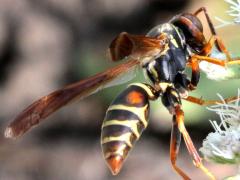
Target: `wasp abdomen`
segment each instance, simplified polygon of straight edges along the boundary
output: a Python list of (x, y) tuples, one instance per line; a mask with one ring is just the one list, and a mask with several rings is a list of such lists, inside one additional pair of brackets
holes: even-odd
[(139, 138), (141, 134), (148, 124), (149, 106), (149, 99), (153, 99), (156, 98), (153, 88), (149, 86), (144, 84), (137, 83), (131, 85), (118, 96), (112, 103), (108, 109), (105, 118), (103, 122), (102, 129), (101, 141), (103, 153), (106, 160), (113, 174), (117, 174), (120, 170), (122, 165), (128, 154), (134, 144)]

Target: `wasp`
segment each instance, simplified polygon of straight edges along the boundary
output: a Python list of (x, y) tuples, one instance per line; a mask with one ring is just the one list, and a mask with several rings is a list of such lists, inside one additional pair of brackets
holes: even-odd
[[(130, 84), (112, 103), (107, 110), (105, 118), (102, 125), (101, 142), (103, 154), (110, 169), (114, 175), (118, 174), (130, 150), (146, 128), (148, 124), (150, 106), (149, 102), (153, 100), (157, 100), (161, 99), (162, 103), (168, 110), (172, 117), (172, 127), (170, 147), (170, 160), (175, 171), (184, 179), (191, 179), (176, 163), (182, 136), (195, 166), (200, 169), (212, 179), (215, 179), (211, 172), (203, 165), (202, 160), (197, 151), (184, 125), (184, 114), (181, 101), (186, 100), (201, 105), (213, 104), (219, 102), (214, 100), (205, 100), (195, 97), (189, 95), (190, 92), (196, 89), (200, 78), (200, 72), (199, 63), (203, 61), (225, 67), (229, 64), (239, 64), (240, 60), (231, 58), (221, 39), (217, 34), (215, 30), (206, 8), (202, 7), (193, 13), (183, 13), (175, 16), (167, 22), (156, 26), (145, 35), (135, 35), (124, 32), (120, 33), (111, 43), (109, 47), (109, 54), (112, 61), (125, 61), (124, 63), (88, 78), (67, 86), (41, 98), (28, 107), (15, 118), (5, 130), (5, 136), (9, 138), (15, 138), (21, 136), (28, 130), (42, 121), (57, 110), (73, 101), (84, 98), (102, 89), (116, 84), (128, 80), (124, 79), (125, 75), (137, 67), (141, 67), (150, 83), (138, 83)], [(203, 34), (203, 26), (198, 16), (201, 11), (205, 15), (210, 31), (212, 35), (208, 41)], [(218, 59), (210, 56), (214, 46), (219, 52), (224, 53), (226, 58), (225, 60)], [(192, 72), (189, 78), (185, 73), (185, 68), (190, 68)], [(229, 101), (236, 97), (225, 99)]]

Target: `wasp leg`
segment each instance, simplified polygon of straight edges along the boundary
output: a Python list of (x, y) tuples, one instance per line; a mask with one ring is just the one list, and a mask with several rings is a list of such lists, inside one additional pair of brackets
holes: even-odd
[(193, 90), (195, 90), (200, 79), (200, 73), (199, 64), (199, 60), (194, 56), (192, 56), (189, 60), (189, 64), (187, 64), (191, 67), (192, 71), (191, 80), (188, 86), (188, 89), (192, 91)]
[(216, 46), (216, 41), (218, 45), (217, 45), (219, 49), (220, 52), (224, 53), (228, 61), (231, 61), (232, 59), (229, 52), (222, 41), (220, 37), (216, 35), (213, 35), (205, 46), (202, 51), (203, 55), (204, 55), (208, 56), (211, 52), (215, 43)]
[(234, 58), (233, 58), (229, 61), (224, 61), (224, 60), (211, 57), (199, 55), (193, 55), (190, 59), (187, 64), (188, 67), (192, 67), (191, 63), (192, 65), (191, 59), (195, 58), (196, 60), (197, 58), (198, 63), (202, 61), (204, 61), (214, 64), (219, 65), (223, 67), (226, 67), (227, 65), (240, 64), (240, 57)]
[(219, 51), (224, 53), (226, 56), (228, 61), (231, 61), (231, 57), (228, 50), (226, 48), (220, 37), (218, 36), (214, 27), (211, 19), (209, 15), (208, 14), (207, 9), (204, 7), (202, 7), (200, 8), (193, 14), (197, 16), (200, 12), (203, 12), (207, 20), (208, 25), (213, 36), (211, 37), (209, 41), (206, 45), (206, 47), (205, 47), (203, 52), (206, 53), (203, 55), (208, 55), (211, 51), (214, 44), (215, 44), (215, 45)]
[(181, 141), (181, 134), (178, 128), (178, 127), (177, 123), (176, 118), (173, 118), (172, 128), (171, 135), (170, 152), (170, 157), (172, 165), (175, 171), (181, 176), (182, 176), (182, 178), (186, 180), (190, 180), (190, 179), (176, 164), (177, 156), (179, 152), (179, 149)]
[[(240, 64), (240, 58), (238, 57), (233, 58), (231, 57), (229, 52), (226, 48), (220, 37), (216, 35), (215, 35), (211, 37), (209, 41), (205, 46), (202, 51), (202, 54), (200, 55), (193, 55), (200, 60), (204, 60), (209, 62), (215, 64), (223, 66), (224, 64), (224, 63), (228, 65), (235, 64)], [(222, 60), (216, 58), (208, 57), (210, 55), (213, 48), (213, 46), (215, 42), (218, 42), (219, 46), (221, 50), (220, 51), (224, 53), (226, 57), (226, 61)], [(223, 62), (218, 62), (221, 61)]]
[(164, 106), (168, 109), (170, 114), (175, 114), (175, 107), (181, 104), (181, 99), (179, 94), (176, 89), (170, 86), (169, 85), (166, 89), (166, 90), (163, 94), (161, 100), (162, 98), (162, 102)]
[[(162, 97), (162, 102), (164, 106), (168, 109), (171, 114), (173, 114), (173, 122), (175, 122), (178, 129), (178, 130), (177, 132), (176, 130), (172, 133), (171, 148), (171, 159), (174, 169), (182, 176), (186, 175), (181, 174), (182, 172), (176, 165), (176, 157), (178, 152), (177, 139), (177, 135), (178, 131), (180, 132), (183, 136), (185, 143), (190, 154), (193, 160), (194, 165), (198, 168), (199, 168), (212, 179), (215, 179), (213, 175), (204, 167), (201, 161), (201, 157), (199, 156), (197, 151), (194, 146), (192, 141), (184, 125), (184, 114), (182, 110), (181, 109), (181, 100), (179, 95), (176, 90), (172, 87), (169, 86), (163, 94)], [(177, 133), (175, 134), (173, 134), (173, 133)], [(187, 175), (186, 178), (187, 180)]]
[[(186, 180), (190, 180), (190, 179), (176, 164), (177, 156), (178, 154), (181, 141), (181, 134), (178, 128), (178, 126), (175, 116), (173, 116), (173, 120), (171, 136), (170, 151), (170, 157), (172, 165), (175, 171)], [(162, 102), (167, 109), (168, 109), (171, 114), (175, 114), (175, 107), (181, 104), (180, 96), (179, 95), (175, 89), (173, 87), (169, 86), (163, 94), (162, 97)]]
[[(199, 62), (198, 63), (202, 61), (204, 61), (214, 64), (219, 65), (223, 67), (225, 67), (228, 63), (225, 61), (224, 60), (211, 57), (199, 55), (193, 55), (190, 59), (187, 65), (188, 66), (192, 67), (192, 62), (189, 62), (193, 59), (195, 59)], [(237, 60), (235, 61), (239, 61), (240, 64), (240, 60), (235, 59)]]
[(176, 120), (177, 125), (179, 130), (183, 136), (185, 143), (189, 153), (191, 156), (193, 160), (193, 162), (196, 167), (201, 169), (209, 178), (214, 179), (216, 179), (215, 178), (209, 170), (202, 164), (202, 160), (197, 151), (186, 129), (184, 123), (184, 114), (180, 106), (181, 105), (177, 106), (176, 105), (175, 111), (176, 115), (175, 113), (174, 117)]
[(174, 86), (177, 90), (179, 93), (181, 97), (182, 98), (186, 98), (188, 96), (188, 92), (189, 88), (190, 80), (188, 79), (186, 74), (179, 72), (178, 72), (175, 78), (174, 82)]
[(183, 99), (192, 103), (193, 103), (204, 106), (207, 105), (212, 105), (216, 104), (223, 103), (223, 101), (226, 103), (232, 102), (233, 101), (239, 99), (239, 97), (237, 96), (235, 96), (223, 99), (223, 100), (204, 100), (204, 99), (191, 96), (187, 96), (189, 97), (183, 98)]
[(216, 35), (216, 31), (211, 20), (209, 15), (208, 14), (207, 9), (204, 7), (200, 7), (195, 13), (194, 11), (194, 15), (197, 16), (200, 12), (204, 12), (204, 14), (206, 18), (210, 29), (212, 34), (215, 35)]
[[(197, 16), (200, 12), (203, 12), (207, 20), (208, 25), (213, 36), (217, 36), (217, 34), (211, 19), (209, 15), (208, 14), (207, 9), (205, 7), (201, 7), (193, 14)], [(216, 41), (213, 42), (219, 51), (226, 53), (224, 52), (226, 52), (227, 57), (229, 54), (222, 42), (220, 38), (217, 38)]]

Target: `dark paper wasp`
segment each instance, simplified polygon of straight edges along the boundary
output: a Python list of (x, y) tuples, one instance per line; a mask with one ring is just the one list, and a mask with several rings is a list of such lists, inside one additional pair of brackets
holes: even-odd
[[(112, 103), (108, 109), (102, 125), (101, 141), (103, 153), (109, 167), (114, 175), (118, 174), (121, 168), (123, 163), (132, 147), (148, 124), (149, 108), (149, 101), (160, 98), (163, 104), (173, 116), (170, 149), (170, 158), (173, 167), (180, 176), (184, 179), (190, 179), (176, 164), (177, 157), (182, 135), (195, 166), (200, 169), (212, 179), (215, 177), (202, 165), (202, 160), (194, 146), (192, 141), (184, 125), (184, 114), (181, 103), (182, 99), (201, 105), (218, 103), (213, 100), (206, 101), (192, 96), (188, 96), (188, 92), (196, 89), (200, 78), (199, 62), (203, 61), (225, 67), (229, 64), (235, 64), (240, 62), (240, 60), (232, 59), (221, 40), (217, 35), (206, 9), (203, 6), (194, 13), (184, 13), (174, 16), (170, 21), (159, 25), (150, 30), (146, 35), (133, 35), (125, 32), (121, 33), (114, 39), (110, 45), (109, 50), (110, 57), (112, 61), (127, 61), (122, 64), (63, 88), (43, 97), (32, 104), (28, 107), (14, 119), (7, 128), (4, 135), (9, 138), (15, 138), (22, 135), (33, 126), (37, 124), (57, 110), (75, 100), (84, 98), (96, 92), (101, 89), (117, 84), (116, 82), (122, 81), (126, 82), (123, 76), (136, 67), (140, 66), (144, 71), (151, 84), (141, 83), (130, 84)], [(203, 26), (197, 15), (203, 11), (212, 34), (211, 39), (207, 41), (203, 33)], [(226, 58), (224, 61), (210, 56), (214, 45), (220, 52), (225, 54)], [(188, 66), (192, 71), (191, 78), (188, 78), (184, 71)], [(230, 100), (234, 98), (229, 98), (225, 100)]]

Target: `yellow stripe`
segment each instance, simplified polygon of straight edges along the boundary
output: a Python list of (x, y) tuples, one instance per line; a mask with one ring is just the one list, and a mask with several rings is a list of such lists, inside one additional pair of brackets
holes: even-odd
[(155, 77), (156, 78), (158, 78), (158, 73), (154, 67), (154, 66), (156, 62), (157, 61), (152, 61), (154, 62), (149, 63), (148, 68), (153, 74)]
[(167, 88), (167, 87), (171, 87), (174, 85), (172, 83), (168, 82), (161, 82), (158, 84), (163, 92), (165, 92)]
[(128, 127), (132, 130), (133, 133), (137, 138), (138, 139), (140, 135), (138, 131), (137, 124), (140, 121), (138, 120), (105, 120), (103, 123), (102, 128), (105, 127), (113, 125), (120, 125)]
[(132, 134), (133, 133), (128, 132), (128, 133), (123, 134), (119, 136), (114, 137), (116, 136), (114, 136), (104, 137), (101, 142), (101, 144), (103, 144), (114, 141), (122, 141), (126, 143), (131, 149), (132, 145), (130, 139)]
[(148, 95), (151, 99), (156, 98), (152, 91), (151, 90), (147, 85), (140, 83), (132, 83), (134, 84), (130, 84), (129, 86), (134, 85), (142, 88), (146, 91), (144, 92), (147, 92)]
[(171, 41), (174, 45), (177, 49), (179, 47), (175, 39), (171, 39)]
[(133, 113), (139, 117), (141, 122), (142, 122), (145, 128), (147, 127), (148, 123), (145, 117), (145, 113), (148, 107), (148, 104), (147, 104), (143, 107), (132, 107), (119, 104), (120, 105), (112, 105), (108, 108), (107, 112), (111, 110), (124, 110), (129, 111)]
[(176, 48), (178, 48), (179, 47), (177, 43), (175, 38), (171, 35), (170, 34), (171, 41)]
[(103, 153), (105, 158), (106, 159), (107, 159), (111, 156), (116, 155), (121, 155), (119, 156), (124, 157), (125, 153), (124, 155), (124, 150), (126, 149), (127, 145), (126, 144), (122, 144), (116, 149), (117, 150), (113, 152), (109, 152)]
[(167, 44), (166, 44), (162, 52), (160, 52), (160, 56), (159, 57), (166, 54), (169, 49), (169, 45)]
[(171, 94), (175, 96), (177, 99), (179, 96), (176, 91), (171, 91)]
[(182, 47), (184, 45), (184, 41), (181, 35), (180, 34), (178, 29), (174, 26), (173, 27), (177, 33), (181, 42)]

